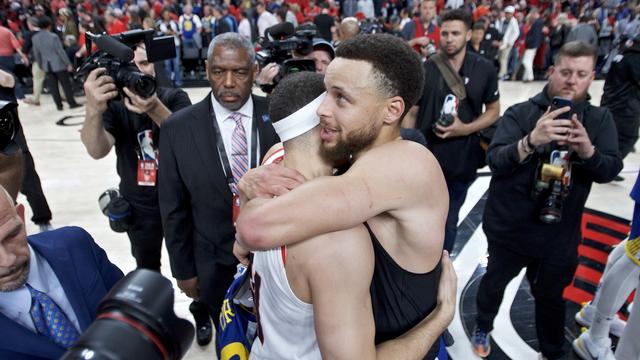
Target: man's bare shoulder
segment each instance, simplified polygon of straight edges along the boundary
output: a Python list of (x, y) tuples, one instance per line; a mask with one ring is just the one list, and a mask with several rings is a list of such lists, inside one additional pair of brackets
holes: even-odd
[(366, 267), (373, 267), (373, 249), (370, 236), (364, 225), (360, 225), (353, 228), (329, 233), (314, 237), (302, 243), (305, 248), (304, 252), (306, 259), (305, 267), (312, 269), (325, 271), (339, 271), (364, 270), (366, 273)]
[(381, 181), (387, 186), (394, 185), (397, 190), (414, 192), (418, 189), (432, 188), (442, 188), (445, 184), (444, 176), (437, 160), (431, 152), (422, 145), (412, 141), (402, 140), (396, 140), (370, 149), (357, 159), (345, 175), (357, 178), (364, 178), (368, 181)]
[(353, 168), (357, 169), (362, 166), (373, 167), (380, 167), (376, 170), (383, 171), (395, 171), (403, 169), (412, 173), (417, 172), (432, 172), (437, 169), (441, 173), (440, 167), (434, 155), (426, 148), (422, 145), (412, 141), (402, 140), (398, 139), (375, 147), (365, 152), (354, 164)]

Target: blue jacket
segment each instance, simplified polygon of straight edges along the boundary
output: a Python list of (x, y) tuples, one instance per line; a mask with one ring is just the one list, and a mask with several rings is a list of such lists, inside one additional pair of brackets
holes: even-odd
[[(28, 237), (28, 241), (34, 250), (45, 258), (57, 276), (78, 319), (81, 330), (86, 330), (96, 316), (96, 310), (100, 301), (117, 281), (123, 277), (123, 273), (113, 264), (109, 261), (104, 251), (97, 245), (86, 231), (77, 227), (65, 227), (53, 231), (42, 233)], [(22, 360), (27, 359), (58, 359), (64, 354), (65, 350), (49, 340), (36, 334), (6, 317), (0, 313), (0, 359)]]

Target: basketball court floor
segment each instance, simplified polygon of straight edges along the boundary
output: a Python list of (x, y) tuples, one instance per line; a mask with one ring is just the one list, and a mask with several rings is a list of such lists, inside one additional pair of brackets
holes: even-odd
[[(105, 159), (92, 160), (80, 141), (80, 131), (84, 109), (57, 111), (50, 97), (44, 96), (40, 107), (20, 105), (20, 114), (27, 139), (48, 201), (53, 213), (52, 226), (57, 227), (72, 225), (85, 228), (106, 251), (110, 259), (126, 273), (134, 269), (135, 264), (126, 235), (115, 233), (109, 228), (108, 221), (98, 207), (98, 197), (105, 189), (119, 185), (115, 167), (115, 154), (113, 150)], [(450, 329), (456, 343), (448, 349), (452, 358), (456, 360), (476, 359), (471, 350), (469, 336), (472, 331), (475, 308), (474, 298), (478, 283), (486, 265), (487, 242), (481, 226), (481, 215), (491, 175), (485, 167), (471, 188), (460, 215), (460, 228), (456, 246), (452, 254), (458, 277), (458, 310)], [(602, 271), (602, 261), (611, 245), (622, 237), (626, 223), (631, 217), (633, 205), (628, 195), (634, 182), (640, 166), (640, 154), (632, 153), (627, 157), (622, 175), (625, 181), (594, 185), (586, 206), (593, 211), (594, 225), (585, 225), (592, 235), (589, 243), (603, 254), (596, 260), (586, 258), (581, 260), (581, 265)], [(511, 359), (522, 360), (537, 359), (532, 297), (522, 274), (509, 285), (493, 333), (493, 352), (488, 359)], [(527, 99), (540, 91), (545, 83), (500, 82), (502, 112), (509, 106)], [(578, 302), (589, 296), (595, 288), (594, 278), (588, 277), (574, 281), (572, 290), (565, 295)], [(579, 328), (571, 319), (578, 306), (575, 302), (570, 302), (566, 327), (567, 346), (579, 333)], [(215, 352), (212, 345), (202, 348), (194, 344), (185, 359), (215, 359)], [(192, 320), (188, 308), (190, 302), (186, 296), (177, 291), (175, 309), (179, 316)], [(206, 88), (186, 89), (193, 103), (201, 100), (210, 91)], [(593, 104), (598, 104), (602, 91), (603, 81), (595, 81), (590, 90)], [(162, 273), (173, 281), (165, 248), (163, 255)], [(27, 233), (32, 234), (39, 230), (34, 224), (27, 220)], [(31, 218), (31, 210), (27, 205), (26, 219)], [(21, 195), (18, 202), (26, 204), (26, 199)]]

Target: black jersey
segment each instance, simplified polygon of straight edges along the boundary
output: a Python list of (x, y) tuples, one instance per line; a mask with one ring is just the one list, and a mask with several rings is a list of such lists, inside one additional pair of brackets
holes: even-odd
[(640, 46), (637, 45), (632, 48), (627, 49), (620, 54), (614, 57), (610, 70), (607, 75), (603, 90), (603, 94), (601, 100), (601, 106), (607, 107), (613, 113), (614, 117), (621, 116), (626, 116), (637, 117), (640, 110)]
[[(396, 338), (411, 329), (431, 313), (436, 307), (438, 285), (441, 274), (441, 267), (440, 263), (430, 272), (419, 274), (409, 272), (400, 267), (391, 257), (381, 245), (367, 223), (364, 223), (371, 237), (374, 249), (375, 265), (370, 291), (376, 330), (375, 344)], [(440, 345), (437, 341), (430, 350), (425, 359), (435, 359)]]

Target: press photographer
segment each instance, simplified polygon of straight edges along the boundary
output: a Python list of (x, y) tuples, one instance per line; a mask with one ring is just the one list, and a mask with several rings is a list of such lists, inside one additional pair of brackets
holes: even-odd
[(153, 31), (134, 30), (120, 34), (116, 39), (105, 35), (93, 38), (99, 50), (90, 56), (79, 72), (89, 71), (84, 84), (86, 96), (86, 119), (81, 132), (81, 139), (91, 157), (98, 159), (105, 157), (115, 145), (117, 160), (117, 172), (121, 179), (119, 188), (121, 197), (130, 205), (130, 216), (122, 218), (118, 228), (126, 231), (131, 242), (133, 255), (139, 268), (146, 268), (159, 271), (163, 233), (157, 197), (157, 170), (159, 138), (159, 128), (164, 120), (174, 112), (191, 104), (187, 94), (180, 89), (156, 87), (153, 61), (160, 61), (175, 56), (173, 38), (152, 39)]
[(493, 173), (483, 218), (483, 228), (488, 240), (489, 260), (486, 273), (480, 283), (477, 298), (478, 312), (473, 344), (477, 356), (486, 357), (490, 351), (490, 333), (507, 284), (525, 267), (536, 307), (536, 325), (541, 354), (548, 359), (558, 359), (563, 357), (565, 305), (562, 293), (573, 277), (577, 263), (577, 248), (581, 238), (581, 216), (593, 182), (604, 183), (612, 180), (622, 168), (615, 125), (608, 109), (592, 106), (587, 92), (595, 76), (596, 50), (590, 45), (579, 42), (569, 42), (560, 49), (549, 72), (548, 83), (541, 93), (506, 110), (489, 147), (487, 161)]
[(302, 25), (294, 29), (292, 23), (284, 22), (266, 29), (264, 35), (260, 42), (261, 50), (256, 53), (256, 60), (260, 68), (260, 72), (256, 79), (256, 84), (266, 93), (270, 93), (282, 78), (291, 73), (303, 71), (315, 71), (323, 74), (328, 64), (335, 57), (335, 51), (330, 43), (320, 38), (315, 38), (318, 34), (315, 25)]

